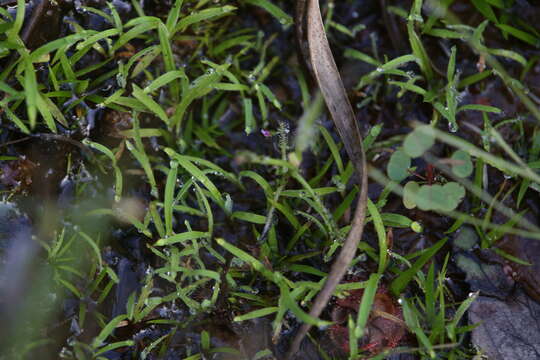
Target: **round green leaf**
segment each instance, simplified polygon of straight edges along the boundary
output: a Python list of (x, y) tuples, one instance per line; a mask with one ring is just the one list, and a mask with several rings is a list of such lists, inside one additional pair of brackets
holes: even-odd
[(387, 173), (389, 178), (394, 181), (399, 182), (408, 177), (409, 175), (408, 170), (411, 165), (411, 159), (406, 153), (401, 150), (396, 150), (392, 155), (389, 161), (387, 168)]
[(404, 187), (403, 194), (403, 202), (404, 206), (408, 209), (412, 209), (416, 207), (416, 200), (417, 194), (420, 188), (420, 186), (417, 182), (413, 181), (409, 181)]
[(442, 185), (422, 185), (417, 193), (416, 202), (417, 206), (422, 210), (427, 211), (440, 209), (441, 206), (446, 200), (442, 190)]
[(426, 211), (432, 210), (447, 211), (451, 211), (457, 208), (459, 204), (465, 195), (465, 189), (459, 184), (455, 182), (449, 182), (443, 186), (439, 185), (422, 185), (414, 198), (419, 209)]
[(433, 210), (444, 211), (451, 211), (457, 208), (465, 195), (465, 189), (459, 184), (455, 182), (450, 182), (443, 186), (439, 185), (424, 185), (420, 187), (415, 198), (418, 208), (425, 211)]
[(451, 157), (453, 161), (452, 166), (452, 172), (457, 176), (463, 178), (467, 177), (471, 175), (473, 171), (473, 166), (470, 155), (466, 152), (462, 150), (457, 150)]
[(433, 146), (435, 139), (434, 131), (432, 127), (428, 125), (422, 125), (414, 129), (414, 131), (407, 135), (405, 139), (403, 144), (405, 153), (413, 158), (418, 157), (424, 154), (427, 150)]
[(459, 184), (455, 182), (449, 182), (442, 187), (443, 195), (446, 200), (443, 204), (445, 205), (441, 207), (441, 210), (447, 211), (451, 211), (456, 209), (459, 205), (465, 195), (465, 191), (464, 187)]

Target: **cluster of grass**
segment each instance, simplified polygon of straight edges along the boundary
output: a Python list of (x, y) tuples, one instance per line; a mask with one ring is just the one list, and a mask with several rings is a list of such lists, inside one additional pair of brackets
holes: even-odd
[[(63, 347), (62, 356), (75, 359), (100, 359), (109, 351), (127, 347), (137, 348), (142, 359), (167, 354), (176, 332), (225, 307), (238, 323), (262, 317), (272, 318), (273, 338), (277, 343), (284, 331), (294, 325), (291, 318), (323, 328), (330, 322), (311, 318), (305, 309), (323, 285), (327, 266), (350, 228), (345, 219), (359, 188), (350, 183), (354, 167), (342, 157), (341, 144), (329, 130), (316, 122), (322, 111), (322, 101), (310, 91), (302, 68), (282, 61), (273, 47), (293, 19), (271, 0), (237, 0), (224, 3), (205, 0), (177, 1), (165, 17), (148, 16), (137, 0), (130, 3), (138, 15), (124, 22), (112, 4), (107, 11), (86, 7), (79, 10), (101, 16), (109, 27), (102, 31), (87, 29), (75, 22), (69, 23), (73, 33), (29, 51), (21, 38), (26, 2), (19, 0), (15, 17), (0, 8), (0, 59), (6, 65), (0, 72), (1, 116), (5, 131), (25, 133), (83, 134), (82, 145), (97, 156), (83, 161), (112, 176), (114, 193), (108, 205), (86, 211), (84, 218), (122, 218), (145, 240), (147, 250), (153, 254), (157, 266), (149, 269), (142, 289), (129, 297), (125, 314), (112, 318), (96, 309), (107, 301), (120, 278), (102, 256), (110, 228), (92, 228), (84, 224), (59, 226), (53, 239), (40, 239), (45, 250), (49, 288), (40, 290), (78, 299), (78, 313), (72, 317), (80, 329), (99, 327), (90, 341), (75, 336)], [(384, 209), (393, 193), (404, 194), (404, 206), (436, 211), (456, 220), (447, 231), (448, 237), (466, 223), (474, 225), (485, 248), (496, 248), (497, 242), (507, 232), (538, 239), (537, 228), (500, 200), (516, 193), (518, 209), (527, 191), (539, 191), (539, 136), (529, 139), (525, 161), (496, 129), (504, 123), (522, 131), (526, 115), (493, 124), (493, 116), (501, 116), (503, 109), (481, 104), (460, 105), (459, 92), (497, 78), (524, 103), (529, 113), (540, 121), (540, 114), (523, 81), (538, 59), (509, 49), (489, 48), (483, 35), (487, 28), (496, 27), (502, 38), (513, 37), (536, 47), (539, 35), (533, 27), (504, 15), (511, 5), (499, 0), (473, 0), (473, 5), (486, 20), (477, 27), (467, 26), (448, 9), (454, 1), (414, 1), (410, 9), (392, 5), (386, 10), (406, 20), (411, 53), (391, 59), (349, 48), (344, 57), (372, 65), (374, 69), (360, 78), (355, 89), (366, 92), (359, 109), (376, 104), (382, 90), (429, 106), (432, 116), (428, 132), (422, 125), (409, 135), (377, 141), (383, 125), (374, 126), (363, 141), (370, 160), (391, 146), (395, 149), (387, 169), (373, 169), (370, 176), (385, 187), (378, 198), (369, 200), (367, 222), (378, 239), (375, 243), (362, 242), (353, 269), (368, 260), (378, 269), (365, 281), (342, 283), (335, 294), (344, 297), (351, 290), (365, 288), (357, 318), (348, 320), (351, 343), (362, 338), (377, 288), (384, 282), (400, 301), (406, 326), (417, 339), (418, 347), (397, 349), (427, 358), (463, 359), (475, 355), (465, 342), (469, 327), (461, 320), (475, 295), (459, 303), (453, 302), (445, 283), (449, 254), (439, 263), (434, 260), (448, 241), (447, 237), (413, 254), (398, 254), (388, 248), (387, 229), (409, 228), (418, 233), (424, 231), (417, 219)], [(87, 137), (85, 119), (94, 108), (131, 114), (131, 128), (122, 132), (122, 139), (113, 148)], [(267, 154), (237, 149), (220, 140), (233, 131), (246, 136), (262, 128), (277, 142), (277, 150)], [(141, 347), (131, 339), (117, 339), (113, 332), (126, 324), (164, 325), (169, 331)], [(416, 182), (403, 188), (398, 184), (416, 170), (410, 166), (411, 158), (422, 157), (445, 174), (433, 185)], [(457, 136), (459, 113), (481, 111), (484, 129), (473, 128), (485, 141), (479, 147)], [(237, 348), (213, 347), (212, 332), (202, 331), (199, 346), (181, 351), (185, 359), (199, 359), (219, 353), (242, 356)], [(134, 195), (126, 180), (131, 172), (145, 179), (144, 215), (137, 217), (119, 205)], [(282, 75), (296, 79), (303, 107), (287, 99), (279, 100), (270, 84)], [(256, 6), (273, 20), (273, 32), (237, 25), (239, 12), (250, 13)], [(8, 356), (21, 356), (48, 341), (22, 327), (12, 333), (21, 335)], [(449, 47), (447, 68), (442, 74), (433, 64), (424, 43), (426, 38), (437, 38)], [(515, 186), (491, 196), (486, 179), (488, 166), (514, 179)], [(461, 48), (484, 59), (484, 69), (462, 76), (458, 68)], [(354, 38), (363, 27), (348, 28), (333, 18), (333, 6), (328, 6), (325, 18), (330, 35)], [(318, 160), (309, 178), (298, 168), (305, 149), (330, 156)], [(183, 321), (151, 316), (158, 309), (175, 305), (190, 311)], [(453, 162), (438, 160), (429, 150), (436, 141), (451, 150)], [(245, 229), (254, 252), (229, 234), (231, 228)], [(494, 210), (508, 217), (504, 225), (491, 222)], [(522, 68), (517, 78), (514, 63), (509, 72), (498, 60), (515, 62)], [(294, 137), (287, 126), (303, 112)], [(86, 168), (75, 163), (67, 170), (75, 177)], [(75, 194), (84, 199), (87, 184), (79, 183)], [(250, 192), (262, 194), (247, 205), (244, 197)], [(475, 206), (460, 210), (464, 196)], [(350, 359), (359, 358), (358, 347), (351, 346)], [(82, 67), (93, 53), (101, 60)], [(436, 190), (454, 184), (449, 194)], [(268, 348), (258, 354), (259, 359), (271, 353)], [(510, 261), (519, 260), (497, 248)], [(156, 284), (167, 293), (157, 295)], [(492, 154), (497, 147), (504, 156)], [(148, 144), (156, 140), (158, 150)], [(321, 349), (321, 357), (332, 357)]]

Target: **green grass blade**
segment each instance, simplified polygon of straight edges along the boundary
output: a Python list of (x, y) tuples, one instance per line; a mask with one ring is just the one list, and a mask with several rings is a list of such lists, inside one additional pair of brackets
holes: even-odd
[(177, 32), (182, 32), (192, 25), (199, 22), (212, 19), (223, 16), (228, 15), (232, 12), (237, 9), (235, 6), (225, 5), (227, 6), (219, 7), (209, 8), (192, 14), (185, 17), (179, 21), (171, 35)]
[(168, 173), (167, 178), (165, 189), (164, 200), (164, 210), (165, 224), (166, 234), (169, 236), (173, 235), (173, 217), (174, 193), (176, 185), (178, 169), (178, 161), (171, 161), (170, 165), (170, 169)]
[(172, 149), (167, 148), (165, 151), (170, 157), (176, 159), (179, 165), (183, 167), (188, 173), (201, 183), (209, 190), (212, 197), (220, 206), (224, 206), (224, 201), (221, 193), (218, 189), (208, 177), (196, 166), (193, 163), (188, 157), (176, 154), (174, 152)]
[(125, 315), (119, 315), (111, 320), (100, 332), (92, 342), (92, 346), (95, 350), (96, 349), (102, 346), (107, 338), (110, 336), (117, 327), (119, 323), (127, 318), (127, 316)]
[(285, 27), (287, 27), (293, 24), (293, 20), (291, 16), (286, 13), (280, 8), (271, 2), (267, 0), (243, 0), (243, 2), (252, 5), (260, 7), (264, 9), (274, 17)]
[(133, 84), (133, 96), (143, 104), (149, 110), (158, 117), (166, 123), (164, 124), (169, 124), (169, 119), (162, 107), (140, 88), (135, 84)]
[(448, 238), (443, 238), (431, 247), (425, 250), (416, 262), (412, 266), (412, 267), (400, 274), (397, 278), (393, 280), (390, 287), (392, 291), (396, 296), (400, 295), (408, 284), (413, 278), (416, 274), (438, 251), (446, 242)]
[[(164, 24), (161, 21), (158, 25), (158, 33), (161, 47), (162, 51), (161, 51), (166, 71), (171, 72), (176, 70), (176, 67), (174, 59), (170, 40), (170, 36), (169, 32)], [(176, 78), (170, 79), (170, 94), (174, 102), (178, 102), (180, 95), (180, 84)]]
[(187, 80), (188, 78), (183, 70), (176, 70), (170, 71), (162, 75), (157, 78), (144, 88), (144, 93), (151, 93), (173, 81), (178, 80), (176, 79), (182, 78)]
[(218, 244), (237, 257), (251, 266), (255, 270), (259, 272), (269, 280), (275, 282), (274, 275), (270, 270), (266, 269), (264, 265), (258, 260), (249, 254), (220, 238), (216, 239), (216, 241)]
[(377, 208), (372, 201), (368, 199), (367, 207), (370, 215), (371, 215), (377, 235), (378, 239), (379, 249), (379, 255), (378, 274), (383, 274), (386, 267), (387, 259), (387, 253), (386, 232), (384, 226), (383, 221), (379, 212)]
[(184, 242), (198, 239), (203, 238), (209, 238), (209, 232), (192, 231), (188, 231), (183, 233), (177, 234), (160, 239), (155, 243), (155, 246), (161, 246), (172, 245), (178, 243), (184, 243)]
[(239, 315), (234, 317), (233, 321), (238, 322), (255, 319), (260, 317), (264, 317), (274, 313), (278, 311), (280, 309), (277, 307), (265, 307), (267, 308), (258, 309), (242, 315)]
[(180, 13), (183, 2), (183, 0), (176, 0), (174, 5), (172, 9), (169, 12), (168, 17), (167, 15), (166, 25), (168, 32), (172, 34), (180, 16)]
[(368, 280), (362, 296), (361, 302), (360, 302), (356, 324), (355, 332), (354, 333), (356, 338), (359, 339), (363, 336), (369, 317), (371, 311), (381, 274), (372, 274)]

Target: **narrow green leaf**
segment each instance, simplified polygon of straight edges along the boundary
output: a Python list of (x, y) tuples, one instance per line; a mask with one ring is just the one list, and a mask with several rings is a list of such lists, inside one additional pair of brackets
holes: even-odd
[(497, 17), (496, 16), (493, 10), (486, 0), (471, 0), (472, 3), (477, 9), (483, 15), (489, 20), (496, 24), (498, 23)]
[(285, 28), (293, 24), (293, 20), (291, 16), (286, 13), (281, 9), (268, 0), (243, 0), (243, 2), (252, 5), (260, 7), (264, 9), (277, 19)]
[(99, 360), (99, 355), (103, 354), (109, 351), (120, 348), (129, 347), (133, 346), (136, 343), (132, 340), (125, 340), (123, 341), (115, 342), (107, 345), (101, 348), (97, 351), (95, 352), (94, 356), (98, 357)]
[(179, 21), (171, 35), (175, 34), (177, 32), (182, 32), (188, 27), (196, 23), (226, 15), (230, 14), (232, 12), (238, 8), (234, 6), (227, 5), (222, 7), (217, 7), (205, 9), (198, 12), (193, 13), (185, 17)]
[(234, 218), (256, 224), (265, 224), (266, 222), (266, 217), (261, 215), (243, 211), (237, 211), (232, 214), (232, 218)]
[(253, 319), (267, 316), (278, 311), (279, 307), (265, 307), (267, 308), (258, 309), (242, 315), (235, 316), (233, 321), (238, 322), (249, 320)]
[(113, 332), (116, 328), (119, 323), (124, 320), (128, 317), (124, 314), (116, 317), (111, 320), (100, 332), (92, 342), (92, 348), (97, 349), (103, 345), (105, 341)]
[(250, 134), (254, 131), (256, 127), (253, 112), (253, 108), (252, 99), (247, 97), (243, 99), (244, 108), (245, 124), (245, 133), (249, 135)]
[(362, 61), (372, 65), (378, 68), (381, 64), (379, 61), (368, 55), (357, 50), (349, 48), (348, 47), (345, 51), (344, 55), (345, 57), (354, 59)]
[(19, 33), (22, 28), (24, 22), (26, 5), (24, 0), (17, 0), (17, 7), (15, 20), (12, 27), (9, 32), (8, 37), (9, 38), (14, 39), (19, 38)]
[(170, 169), (168, 173), (167, 178), (165, 189), (164, 200), (164, 211), (166, 234), (170, 237), (173, 233), (173, 216), (174, 194), (176, 185), (178, 169), (178, 162), (172, 160), (170, 164)]
[(371, 274), (370, 278), (368, 279), (366, 287), (364, 290), (360, 304), (356, 323), (355, 336), (358, 339), (363, 336), (372, 307), (375, 296), (377, 289), (379, 280), (382, 275), (380, 274)]
[(419, 61), (420, 67), (428, 82), (432, 80), (434, 75), (430, 60), (424, 47), (418, 35), (414, 29), (413, 21), (409, 21), (407, 25), (409, 41), (414, 55)]
[(463, 301), (458, 308), (451, 322), (447, 326), (448, 335), (451, 341), (457, 341), (456, 334), (456, 329), (461, 319), (464, 315), (467, 310), (476, 299), (479, 295), (479, 291), (474, 293), (470, 294), (468, 298)]
[(24, 61), (25, 66), (24, 69), (24, 86), (26, 98), (27, 112), (30, 124), (30, 129), (34, 129), (36, 124), (37, 112), (38, 98), (40, 97), (35, 70), (33, 65), (29, 58), (26, 57)]
[(110, 29), (99, 32), (88, 37), (82, 42), (78, 44), (77, 44), (76, 48), (78, 49), (82, 49), (88, 46), (90, 46), (99, 41), (116, 35), (119, 34), (119, 30), (115, 28), (111, 29)]
[(318, 319), (311, 316), (302, 309), (292, 297), (290, 292), (287, 286), (281, 283), (280, 288), (281, 292), (280, 297), (282, 300), (284, 305), (301, 321), (308, 324), (320, 327), (327, 326), (331, 324), (331, 322)]
[(491, 106), (479, 104), (467, 104), (469, 105), (464, 105), (458, 108), (458, 112), (464, 111), (471, 110), (486, 112), (492, 113), (499, 114), (502, 112), (499, 108)]
[(388, 84), (398, 86), (402, 89), (404, 89), (418, 94), (424, 96), (427, 94), (427, 91), (421, 87), (410, 82), (406, 82), (396, 81), (390, 80), (392, 81), (388, 81)]
[(393, 59), (387, 62), (381, 66), (380, 67), (377, 71), (378, 72), (382, 73), (390, 70), (398, 68), (404, 65), (409, 62), (414, 61), (419, 61), (418, 57), (414, 55), (409, 54), (407, 55), (403, 55)]
[[(142, 18), (138, 18), (141, 19), (141, 23), (122, 35), (118, 39), (112, 48), (112, 51), (115, 51), (121, 48), (125, 44), (131, 40), (144, 33), (154, 29), (158, 26), (160, 20), (156, 18), (149, 19), (145, 21), (142, 20)], [(127, 27), (129, 23), (125, 25)]]
[(196, 166), (192, 162), (188, 157), (176, 154), (176, 156), (172, 149), (165, 149), (165, 151), (170, 157), (174, 157), (180, 166), (181, 166), (192, 176), (201, 183), (209, 190), (212, 197), (219, 205), (223, 205), (224, 203), (221, 193), (209, 178)]
[(35, 62), (39, 61), (43, 56), (61, 48), (65, 50), (76, 42), (88, 37), (94, 31), (83, 31), (83, 32), (67, 36), (47, 43), (32, 52), (30, 56), (30, 61)]
[(423, 251), (422, 254), (417, 261), (413, 264), (411, 268), (400, 274), (397, 278), (393, 280), (390, 287), (395, 296), (399, 296), (403, 291), (408, 284), (413, 278), (420, 269), (431, 259), (446, 242), (448, 238), (443, 238), (431, 247)]
[(180, 130), (182, 123), (183, 117), (189, 106), (193, 101), (206, 95), (213, 90), (213, 86), (221, 80), (222, 76), (222, 69), (227, 68), (225, 67), (216, 70), (212, 68), (205, 74), (196, 79), (186, 90), (182, 97), (180, 104), (177, 105), (175, 112), (171, 120), (171, 127), (177, 126)]
[(378, 274), (383, 274), (386, 267), (387, 259), (387, 253), (386, 232), (384, 226), (383, 221), (379, 212), (377, 208), (370, 199), (368, 199), (367, 206), (370, 215), (373, 221), (375, 229), (377, 234), (379, 247), (379, 255)]
[(409, 328), (416, 336), (420, 344), (422, 344), (427, 350), (431, 358), (435, 358), (435, 354), (432, 343), (429, 340), (419, 323), (418, 314), (414, 310), (411, 305), (407, 300), (402, 298), (402, 306), (404, 318), (406, 323)]
[(343, 174), (344, 170), (343, 162), (341, 158), (337, 144), (336, 144), (328, 130), (322, 126), (319, 126), (319, 130), (323, 136), (326, 142), (338, 169), (339, 175)]
[(187, 76), (183, 70), (173, 70), (175, 71), (170, 71), (162, 75), (157, 78), (144, 88), (144, 93), (151, 93), (160, 88), (177, 79), (182, 78), (188, 80)]
[(107, 156), (111, 160), (113, 169), (115, 173), (115, 202), (120, 200), (123, 188), (123, 178), (122, 173), (120, 169), (117, 165), (116, 158), (112, 151), (103, 145), (89, 140), (84, 138), (83, 143), (101, 152)]
[(209, 238), (209, 232), (192, 231), (188, 231), (183, 233), (177, 234), (160, 239), (155, 243), (155, 246), (163, 246), (170, 245), (178, 243), (183, 243), (187, 241), (194, 240), (202, 238)]
[(162, 107), (140, 88), (135, 84), (133, 84), (133, 96), (143, 104), (153, 113), (157, 116), (167, 124), (169, 123), (169, 119)]
[(28, 128), (20, 118), (19, 118), (6, 106), (4, 109), (8, 117), (22, 132), (26, 134), (30, 134), (30, 130)]
[(451, 49), (451, 53), (447, 69), (447, 78), (449, 83), (453, 83), (455, 74), (456, 58), (456, 53), (457, 51), (455, 46), (454, 45)]
[[(158, 33), (162, 50), (162, 54), (165, 67), (165, 70), (168, 72), (179, 71), (176, 68), (171, 45), (169, 32), (164, 24), (161, 21), (158, 25)], [(172, 78), (170, 81), (170, 94), (174, 102), (178, 102), (180, 95), (180, 84), (177, 80), (177, 78)]]
[(215, 240), (218, 244), (234, 255), (238, 258), (247, 263), (255, 270), (258, 271), (270, 281), (274, 281), (274, 274), (270, 270), (266, 269), (264, 265), (259, 261), (255, 258), (242, 250), (227, 242), (223, 239), (219, 238)]
[(85, 233), (81, 231), (78, 233), (83, 240), (88, 244), (93, 251), (96, 257), (97, 262), (98, 261), (99, 268), (100, 270), (103, 266), (101, 254), (99, 247), (93, 239)]
[(524, 57), (520, 54), (514, 51), (506, 49), (488, 49), (489, 53), (493, 55), (499, 56), (514, 60), (524, 66), (527, 66), (527, 61), (525, 57)]
[(539, 38), (524, 31), (518, 29), (509, 25), (503, 24), (498, 24), (496, 26), (498, 27), (502, 30), (507, 32), (511, 35), (533, 46), (538, 47), (539, 43)]
[(166, 26), (169, 33), (173, 33), (175, 27), (176, 27), (178, 20), (180, 16), (180, 12), (183, 2), (183, 0), (176, 0), (174, 5), (173, 7), (169, 12), (166, 22)]

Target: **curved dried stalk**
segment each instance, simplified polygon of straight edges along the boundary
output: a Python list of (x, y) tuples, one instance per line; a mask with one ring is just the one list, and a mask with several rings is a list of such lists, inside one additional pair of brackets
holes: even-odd
[[(322, 289), (316, 298), (309, 314), (313, 317), (319, 317), (348, 268), (355, 254), (363, 232), (367, 200), (367, 172), (365, 154), (363, 149), (361, 136), (352, 107), (349, 101), (338, 70), (331, 52), (324, 28), (318, 0), (298, 0), (296, 17), (297, 35), (305, 38), (298, 39), (301, 43), (307, 39), (309, 54), (303, 54), (305, 58), (309, 58), (313, 74), (322, 93), (335, 125), (347, 151), (349, 157), (353, 163), (359, 177), (360, 193), (351, 229)], [(291, 358), (297, 353), (303, 340), (311, 326), (307, 324), (303, 324), (292, 343), (286, 358)], [(301, 46), (301, 50), (305, 51), (305, 47)]]

